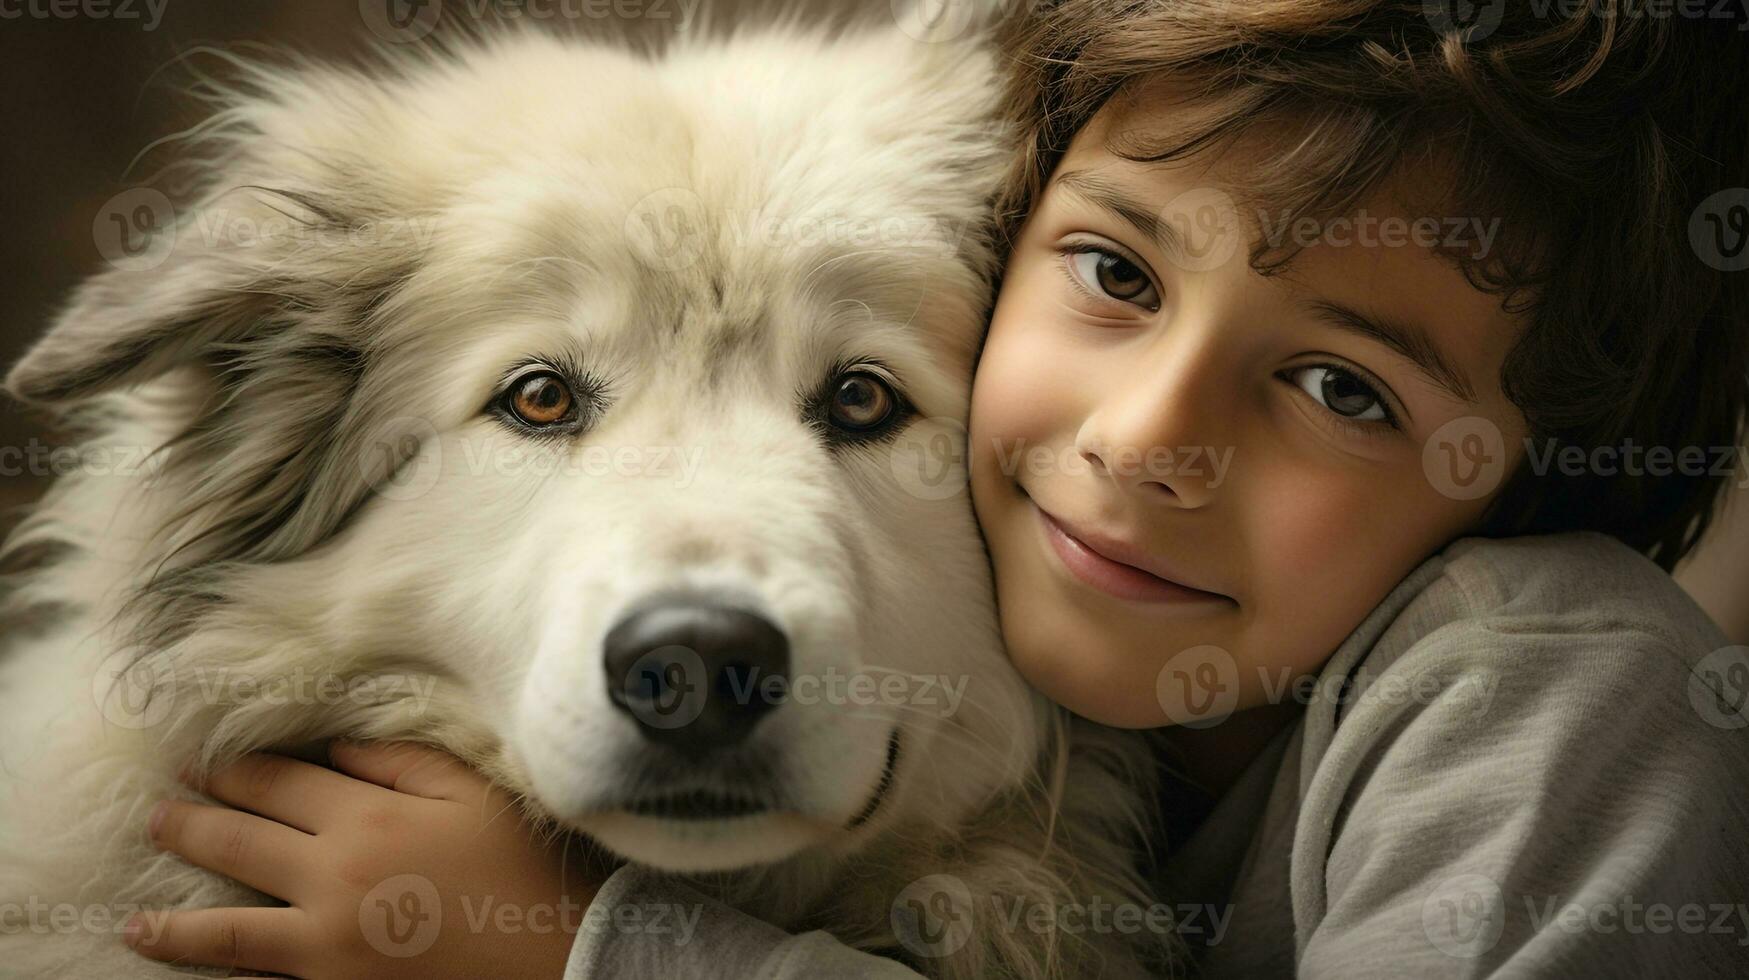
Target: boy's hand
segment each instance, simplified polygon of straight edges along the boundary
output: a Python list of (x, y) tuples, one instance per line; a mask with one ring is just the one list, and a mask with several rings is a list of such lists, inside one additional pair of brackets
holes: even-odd
[(228, 908), (140, 914), (124, 935), (137, 951), (153, 959), (307, 978), (400, 977), (561, 976), (583, 914), (610, 869), (583, 849), (535, 839), (510, 796), (450, 755), (412, 743), (336, 743), (330, 755), (339, 772), (279, 756), (256, 754), (214, 774), (202, 790), (236, 809), (167, 800), (154, 811), (149, 832), (155, 845), (289, 903), (286, 908)]

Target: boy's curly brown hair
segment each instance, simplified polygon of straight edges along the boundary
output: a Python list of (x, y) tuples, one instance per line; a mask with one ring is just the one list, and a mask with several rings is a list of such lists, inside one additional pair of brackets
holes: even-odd
[[(1247, 166), (1246, 198), (1304, 218), (1327, 219), (1348, 213), (1388, 176), (1419, 167), (1443, 185), (1450, 214), (1502, 218), (1498, 240), (1485, 255), (1451, 254), (1472, 284), (1497, 295), (1527, 326), (1503, 366), (1502, 389), (1524, 414), (1539, 446), (1700, 448), (1708, 453), (1704, 473), (1533, 473), (1528, 463), (1500, 490), (1481, 533), (1497, 536), (1579, 530), (1607, 532), (1671, 569), (1708, 527), (1730, 472), (1716, 472), (1714, 450), (1737, 446), (1749, 388), (1749, 273), (1731, 258), (1748, 243), (1749, 203), (1749, 158), (1749, 24), (1716, 15), (1718, 4), (1635, 0), (1395, 0), (1048, 0), (1004, 21), (1003, 46), (1012, 64), (1006, 109), (1023, 145), (997, 206), (1003, 232), (1011, 243), (1075, 134), (1114, 99), (1147, 99), (1154, 91), (1195, 92), (1195, 110), (1156, 146), (1110, 148), (1129, 159), (1165, 162), (1229, 145), (1261, 122), (1301, 126), (1305, 138)], [(1268, 275), (1291, 262), (1295, 249), (1262, 242), (1251, 251), (1252, 267)]]

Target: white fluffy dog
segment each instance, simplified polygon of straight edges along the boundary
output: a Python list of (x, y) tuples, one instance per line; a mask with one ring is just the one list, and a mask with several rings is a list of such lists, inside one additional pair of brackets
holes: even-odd
[[(6, 385), (81, 433), (81, 460), (6, 543), (15, 563), (0, 677), (0, 908), (37, 910), (0, 935), (0, 973), (28, 976), (174, 976), (122, 947), (117, 933), (130, 908), (263, 904), (267, 898), (149, 847), (144, 820), (190, 756), (203, 772), (253, 750), (301, 753), (334, 736), (419, 739), (459, 755), (520, 796), (535, 820), (591, 835), (625, 858), (686, 876), (724, 901), (791, 929), (821, 928), (940, 976), (1137, 976), (1167, 946), (1159, 936), (1061, 935), (1002, 920), (990, 903), (1144, 902), (1132, 844), (1148, 768), (1128, 739), (1071, 728), (1016, 675), (1000, 650), (986, 563), (956, 460), (993, 262), (986, 204), (1004, 168), (994, 59), (980, 42), (923, 43), (891, 27), (831, 33), (786, 25), (694, 42), (651, 58), (605, 44), (512, 32), (431, 54), (386, 56), (376, 70), (243, 66), (194, 140), (202, 190), (165, 235), (86, 283)], [(948, 928), (915, 919), (919, 878), (947, 897)]]

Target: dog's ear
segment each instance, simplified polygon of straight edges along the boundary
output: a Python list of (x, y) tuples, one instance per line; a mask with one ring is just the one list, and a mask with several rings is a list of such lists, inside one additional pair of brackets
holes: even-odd
[(8, 373), (4, 385), (13, 397), (30, 404), (56, 408), (149, 380), (177, 367), (197, 365), (220, 374), (257, 362), (264, 353), (320, 353), (350, 346), (354, 329), (416, 260), (420, 243), (394, 222), (396, 215), (370, 203), (375, 189), (360, 178), (351, 187), (317, 186), (308, 177), (274, 189), (235, 176), (216, 189), (138, 256), (123, 258), (79, 286), (46, 335)]
[(216, 251), (159, 242), (145, 263), (106, 270), (83, 283), (48, 332), (7, 375), (5, 387), (17, 400), (47, 406), (66, 404), (156, 376), (195, 357), (202, 350), (242, 334), (266, 314), (272, 298), (256, 284), (247, 264)]

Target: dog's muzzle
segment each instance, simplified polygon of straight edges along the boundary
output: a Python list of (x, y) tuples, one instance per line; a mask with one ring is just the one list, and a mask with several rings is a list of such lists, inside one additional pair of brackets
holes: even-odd
[(781, 703), (790, 668), (790, 644), (786, 633), (762, 615), (733, 605), (694, 597), (667, 597), (632, 610), (610, 629), (602, 646), (610, 702), (634, 719), (644, 737), (690, 754), (734, 745), (745, 739), (762, 718)]

